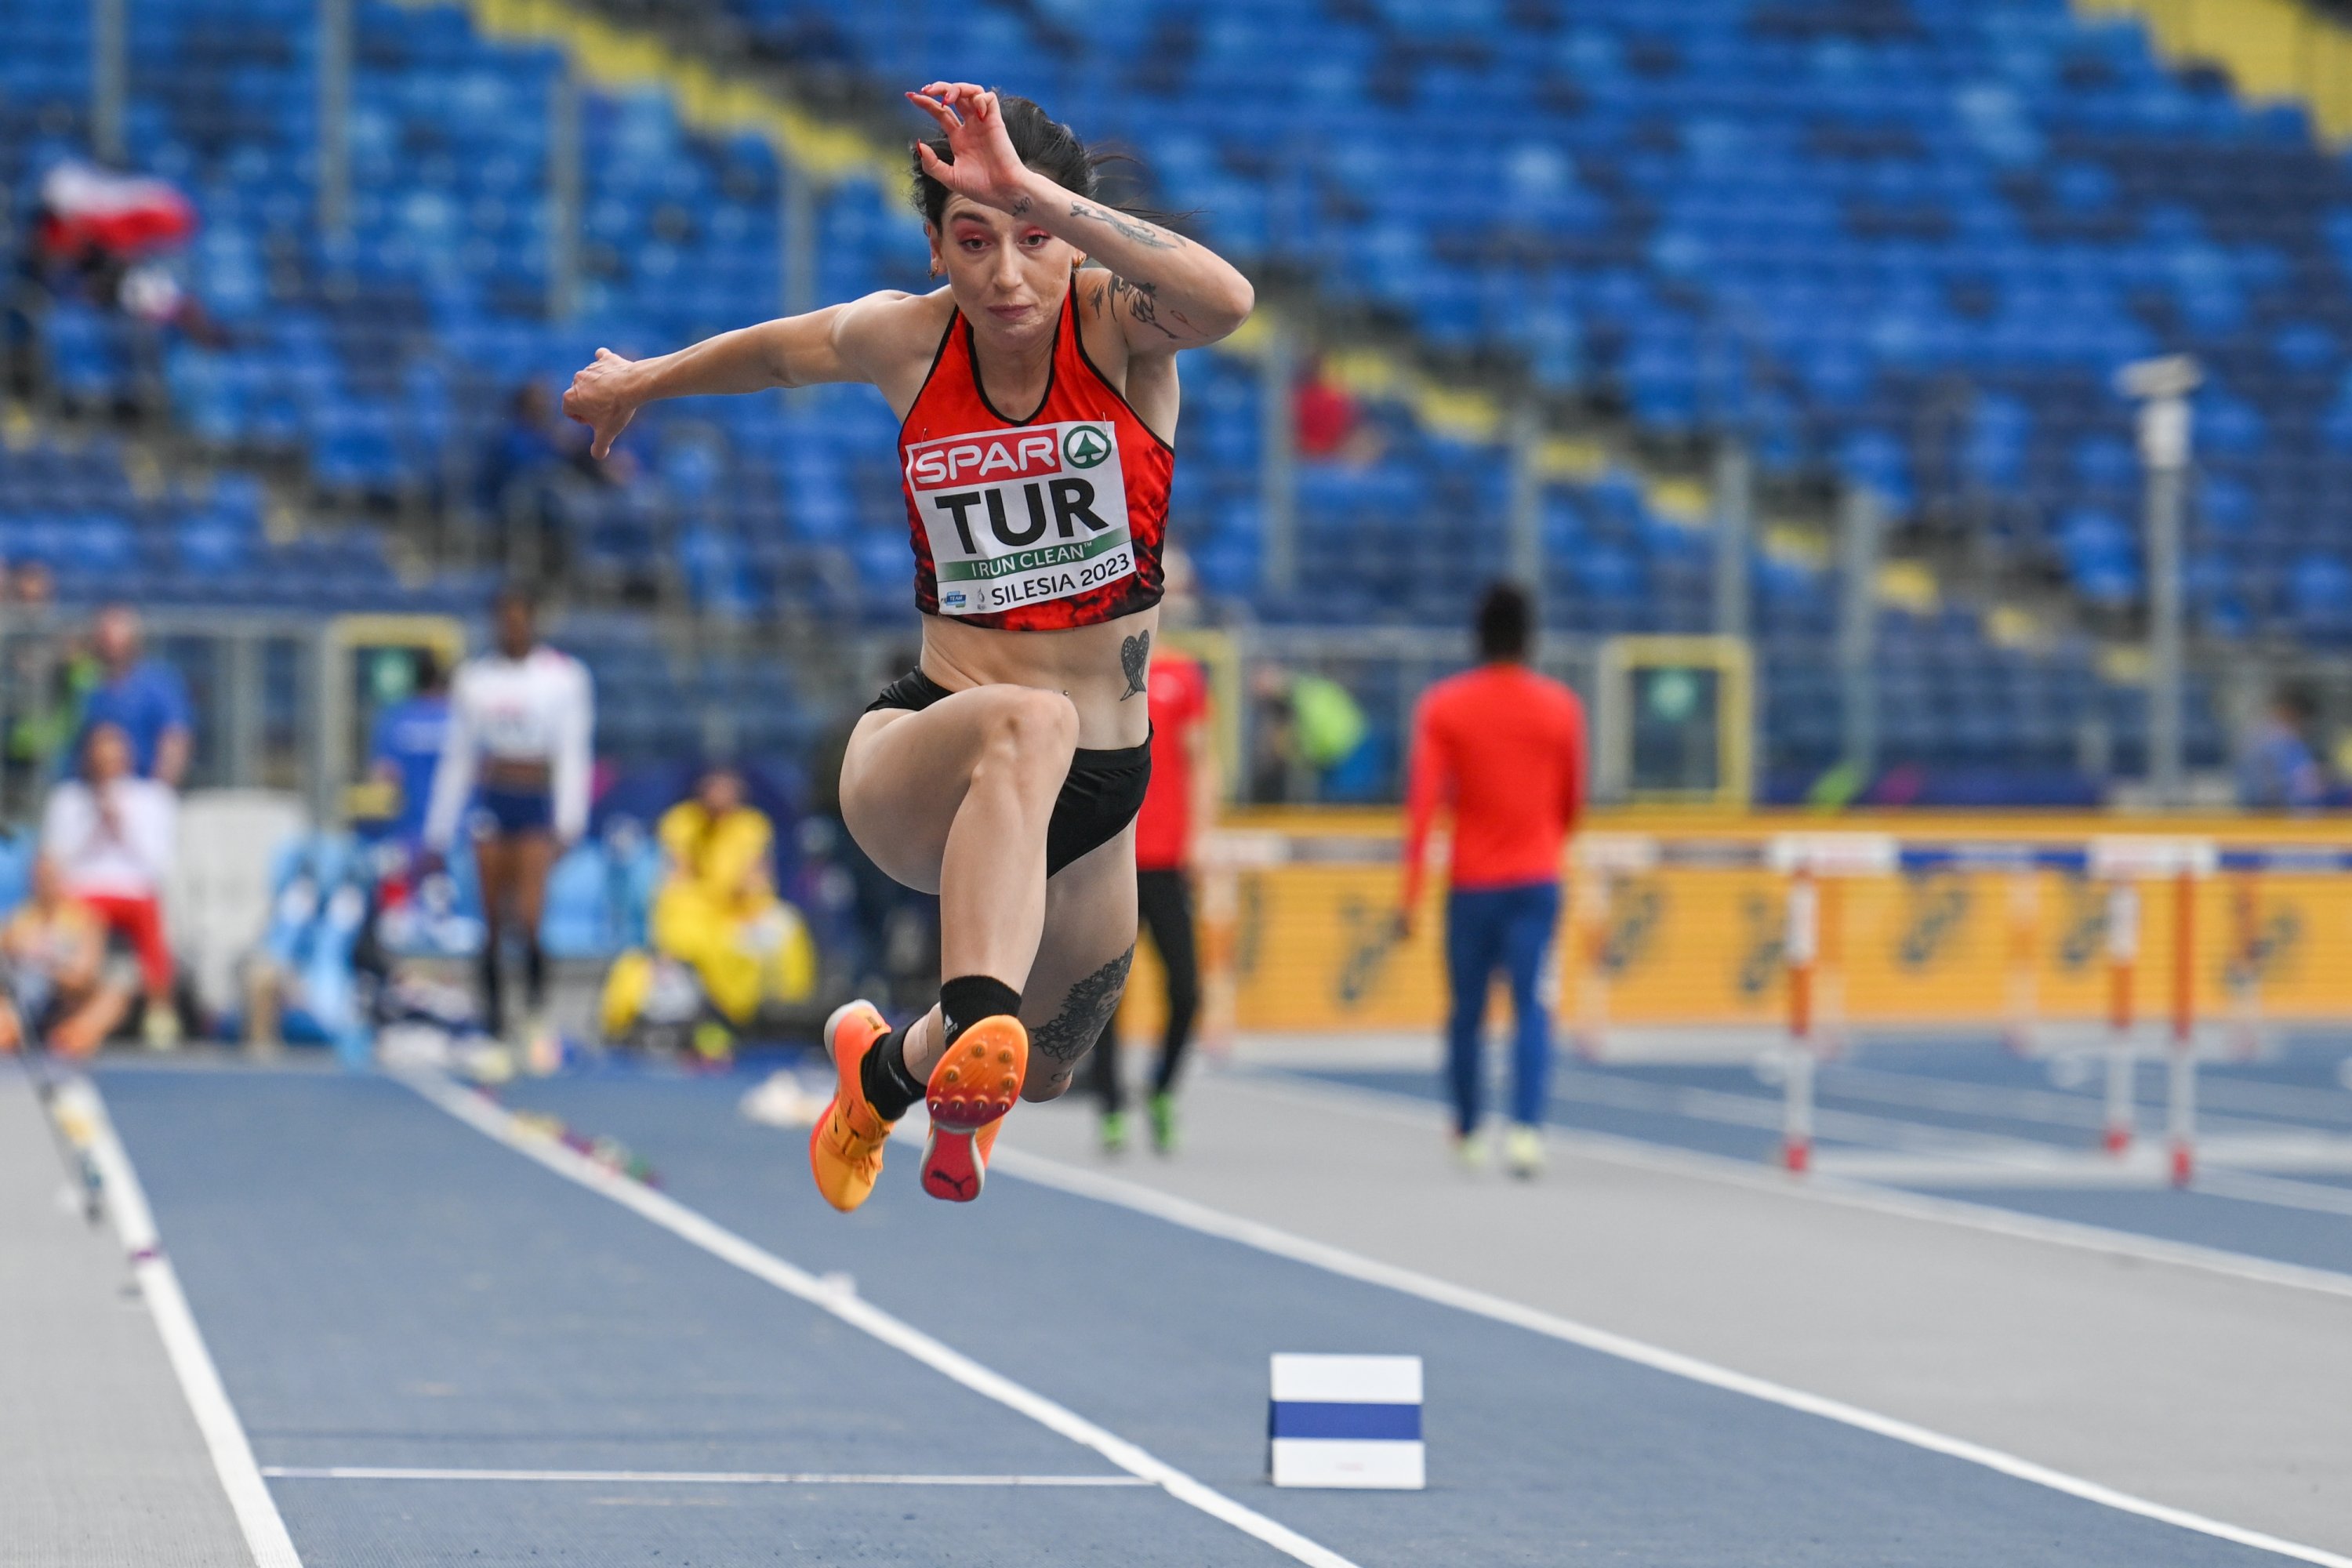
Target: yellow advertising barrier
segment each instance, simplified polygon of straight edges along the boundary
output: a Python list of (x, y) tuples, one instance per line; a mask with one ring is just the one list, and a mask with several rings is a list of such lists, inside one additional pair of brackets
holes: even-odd
[[(1398, 823), (1395, 813), (1315, 810), (1247, 813), (1224, 824), (1202, 892), (1209, 1039), (1229, 1031), (1434, 1029), (1444, 1013), (1442, 895), (1433, 892), (1405, 934), (1396, 922)], [(1822, 877), (1821, 910), (1823, 1010), (1831, 1020), (1868, 1026), (1996, 1026), (2021, 1014), (2038, 1021), (2098, 1020), (2108, 1006), (2105, 884), (2084, 874), (1972, 866), (1907, 873)], [(1788, 1006), (1783, 951), (1788, 877), (1751, 865), (1658, 867), (1610, 873), (1572, 868), (1559, 957), (1562, 1026), (1603, 1014), (1612, 1026), (1780, 1026)], [(2352, 1018), (2352, 875), (2224, 871), (2190, 881), (2193, 1005), (2204, 1019), (2255, 1011), (2268, 1020)], [(1594, 814), (1593, 831), (1754, 847), (1782, 833), (1861, 830), (1940, 843), (2081, 845), (2112, 835), (2192, 837), (2222, 846), (2336, 847), (2347, 836), (2325, 823), (2226, 817), (2135, 818), (2072, 815), (1722, 814), (1651, 810)], [(2161, 877), (2144, 883), (2133, 998), (2138, 1016), (2159, 1018), (2171, 1005), (2177, 884)], [(1148, 953), (1140, 955), (1122, 1031), (1141, 1036), (1158, 1028), (1160, 987)]]

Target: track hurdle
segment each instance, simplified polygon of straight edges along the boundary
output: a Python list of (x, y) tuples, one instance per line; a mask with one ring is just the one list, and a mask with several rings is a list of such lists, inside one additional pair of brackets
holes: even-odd
[(1768, 845), (1766, 864), (1790, 877), (1783, 953), (1787, 978), (1789, 1044), (1785, 1053), (1782, 1166), (1793, 1174), (1802, 1174), (1811, 1167), (1814, 1076), (1823, 1048), (1821, 984), (1826, 879), (1836, 877), (1890, 874), (1899, 864), (1899, 845), (1891, 836), (1856, 832), (1779, 836)]
[(1610, 1024), (1610, 952), (1615, 897), (1620, 880), (1654, 871), (1662, 860), (1659, 840), (1647, 835), (1594, 833), (1580, 836), (1572, 842), (1576, 875), (1566, 950), (1577, 963), (1576, 1022), (1572, 1036), (1574, 1050), (1586, 1060), (1599, 1060), (1605, 1055)]
[(2109, 883), (2106, 900), (2105, 938), (2108, 980), (2108, 1042), (2106, 1050), (2104, 1146), (2109, 1153), (2119, 1156), (2127, 1152), (2134, 1139), (2136, 1117), (2135, 1079), (2137, 1063), (2134, 1044), (2134, 987), (2139, 941), (2140, 902), (2137, 885), (2119, 878)]
[(1788, 978), (1790, 1046), (1787, 1052), (1784, 1100), (1782, 1164), (1790, 1173), (1802, 1174), (1811, 1167), (1815, 1054), (1813, 1004), (1814, 966), (1818, 952), (1819, 894), (1810, 865), (1800, 865), (1793, 870), (1787, 900), (1785, 952)]
[(2171, 1037), (2168, 1077), (2168, 1129), (2170, 1178), (2175, 1186), (2188, 1186), (2194, 1171), (2195, 1058), (2193, 1044), (2195, 894), (2195, 874), (2185, 863), (2175, 872), (2173, 895), (2175, 920)]
[[(2090, 875), (2107, 881), (2111, 889), (2109, 946), (2111, 965), (2121, 956), (2120, 1019), (2111, 1038), (2106, 1121), (2107, 1149), (2119, 1155), (2129, 1148), (2135, 1108), (2129, 996), (2131, 973), (2137, 958), (2141, 915), (2138, 888), (2143, 881), (2165, 880), (2170, 884), (2173, 918), (2168, 1022), (2166, 1132), (2169, 1177), (2177, 1187), (2189, 1184), (2195, 1170), (2195, 898), (2198, 882), (2217, 873), (2221, 858), (2211, 841), (2119, 837), (2095, 839), (2084, 865)], [(2128, 892), (2127, 937), (2116, 921), (2116, 900)]]
[(2040, 888), (2033, 866), (2028, 861), (2013, 867), (2008, 876), (2006, 1016), (2003, 1033), (2004, 1045), (2015, 1055), (2028, 1055), (2032, 1048), (2039, 994), (2035, 959), (2040, 935)]

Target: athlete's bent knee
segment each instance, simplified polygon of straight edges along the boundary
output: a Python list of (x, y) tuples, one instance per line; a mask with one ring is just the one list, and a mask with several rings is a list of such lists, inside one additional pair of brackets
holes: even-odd
[(994, 763), (1011, 767), (1017, 775), (1050, 776), (1056, 788), (1075, 751), (1078, 731), (1078, 716), (1074, 703), (1059, 692), (1008, 687), (990, 689), (990, 700), (983, 718), (982, 770)]

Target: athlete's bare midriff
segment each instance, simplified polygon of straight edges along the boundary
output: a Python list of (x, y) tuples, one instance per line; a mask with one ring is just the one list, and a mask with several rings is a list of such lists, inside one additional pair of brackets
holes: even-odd
[(1091, 626), (1056, 630), (1003, 630), (970, 626), (944, 616), (923, 616), (922, 669), (930, 679), (951, 690), (984, 684), (1008, 684), (1062, 692), (1070, 698), (1079, 716), (1079, 747), (1088, 749), (1118, 749), (1142, 744), (1150, 731), (1146, 697), (1149, 658), (1160, 617), (1155, 606), (1118, 619)]

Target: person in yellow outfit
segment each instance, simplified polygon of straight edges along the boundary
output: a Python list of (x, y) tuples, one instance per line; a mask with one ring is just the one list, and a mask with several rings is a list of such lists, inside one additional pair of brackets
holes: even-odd
[(738, 1027), (749, 1023), (764, 1002), (796, 1003), (814, 994), (817, 955), (800, 914), (775, 891), (772, 870), (774, 827), (766, 815), (745, 801), (742, 777), (731, 767), (717, 766), (703, 773), (693, 795), (664, 814), (656, 832), (667, 863), (667, 875), (653, 906), (649, 931), (656, 952), (692, 966), (718, 1011)]

